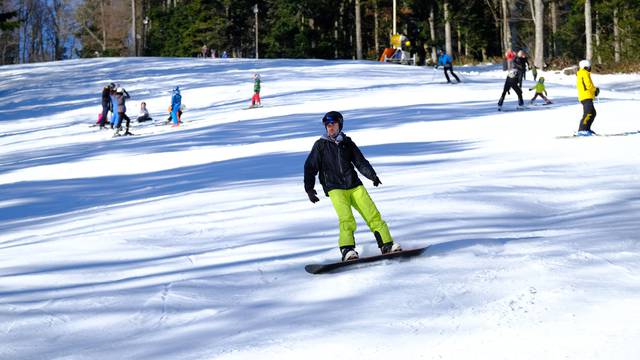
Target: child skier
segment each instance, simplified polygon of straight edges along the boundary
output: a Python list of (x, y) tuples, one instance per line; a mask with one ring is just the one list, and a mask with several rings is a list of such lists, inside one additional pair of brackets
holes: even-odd
[(254, 79), (254, 94), (252, 97), (252, 101), (251, 108), (256, 107), (261, 107), (260, 93), (261, 87), (261, 83), (260, 74), (256, 73), (255, 73), (253, 77)]
[(513, 89), (516, 93), (518, 97), (518, 109), (523, 108), (524, 104), (521, 88), (518, 85), (518, 72), (515, 68), (508, 71), (508, 75), (505, 81), (503, 92), (499, 100), (498, 105), (498, 111), (502, 111), (502, 105), (504, 101), (506, 94), (510, 92), (510, 89)]
[(182, 98), (180, 92), (179, 86), (176, 86), (172, 93), (171, 108), (170, 106), (171, 116), (173, 123), (172, 127), (178, 127), (179, 125), (180, 120), (178, 112), (181, 110), (181, 100)]
[(547, 92), (545, 88), (544, 81), (545, 81), (544, 77), (540, 77), (540, 78), (536, 84), (528, 90), (530, 91), (535, 89), (536, 92), (534, 96), (530, 101), (530, 104), (533, 104), (536, 98), (539, 96), (545, 101), (545, 104), (549, 104), (553, 103), (544, 95), (547, 95)]
[(113, 129), (119, 121), (117, 107), (117, 102), (116, 93), (117, 85), (112, 83), (113, 87), (112, 85), (110, 92), (111, 108), (112, 114), (110, 126), (112, 130)]
[(452, 83), (447, 73), (448, 70), (455, 79), (460, 84), (460, 80), (457, 76), (453, 71), (452, 58), (446, 52), (446, 51), (441, 49), (440, 51), (440, 55), (438, 59), (438, 63), (435, 68), (437, 69), (441, 64), (444, 68), (444, 73), (447, 80), (447, 83)]
[(356, 221), (351, 210), (352, 206), (361, 214), (370, 229), (374, 233), (378, 246), (383, 254), (402, 250), (400, 245), (393, 242), (389, 229), (359, 178), (355, 168), (363, 175), (373, 181), (373, 185), (377, 187), (381, 182), (376, 173), (354, 142), (342, 132), (343, 124), (343, 116), (338, 112), (332, 111), (325, 114), (322, 120), (326, 131), (315, 143), (304, 164), (304, 187), (310, 201), (314, 203), (320, 201), (315, 190), (315, 177), (319, 174), (320, 181), (326, 196), (330, 197), (339, 221), (339, 246), (343, 261), (358, 259), (358, 254), (355, 250), (355, 244), (354, 233), (356, 229)]
[(146, 102), (141, 102), (140, 110), (137, 118), (137, 122), (143, 122), (147, 121), (152, 120), (146, 107)]
[(594, 85), (591, 79), (591, 62), (588, 60), (583, 60), (579, 62), (579, 69), (577, 73), (577, 80), (576, 84), (578, 92), (578, 97), (583, 106), (583, 115), (580, 122), (578, 131), (575, 135), (579, 136), (589, 136), (595, 133), (590, 129), (596, 116), (596, 111), (593, 104), (593, 99), (599, 95), (599, 88)]

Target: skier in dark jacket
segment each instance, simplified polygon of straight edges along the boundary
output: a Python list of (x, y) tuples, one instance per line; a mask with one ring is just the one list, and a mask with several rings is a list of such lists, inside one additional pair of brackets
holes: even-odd
[(518, 82), (518, 86), (521, 90), (523, 81), (526, 77), (526, 72), (529, 65), (527, 55), (524, 50), (518, 50), (517, 56), (514, 60), (514, 67), (518, 71), (517, 78)]
[(503, 92), (499, 100), (498, 105), (498, 111), (502, 111), (502, 106), (505, 97), (507, 93), (509, 93), (512, 88), (516, 93), (518, 97), (518, 108), (522, 108), (524, 105), (521, 88), (518, 85), (518, 70), (514, 69), (509, 70), (503, 89)]
[(99, 121), (99, 126), (102, 130), (107, 122), (107, 115), (109, 111), (112, 111), (111, 98), (110, 99), (111, 90), (116, 84), (111, 83), (104, 87), (102, 91), (101, 102), (102, 108), (102, 112)]
[(400, 245), (393, 242), (389, 229), (359, 178), (356, 169), (377, 187), (382, 183), (373, 168), (353, 141), (342, 132), (343, 124), (343, 117), (339, 112), (331, 111), (323, 117), (326, 133), (316, 141), (304, 164), (304, 186), (309, 199), (313, 203), (320, 201), (314, 188), (317, 174), (326, 196), (330, 197), (339, 221), (339, 245), (343, 261), (358, 259), (358, 254), (355, 250), (355, 244), (354, 233), (356, 229), (356, 222), (351, 209), (353, 206), (360, 213), (377, 240), (378, 246), (383, 254), (402, 250)]

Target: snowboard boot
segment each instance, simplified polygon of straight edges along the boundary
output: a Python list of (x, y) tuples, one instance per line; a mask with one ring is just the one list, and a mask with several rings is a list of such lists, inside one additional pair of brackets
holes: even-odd
[(402, 251), (401, 246), (397, 243), (390, 243), (383, 245), (380, 249), (382, 254), (385, 254), (395, 252)]
[(346, 261), (355, 260), (359, 258), (358, 254), (352, 246), (344, 246), (346, 247), (341, 247), (340, 249), (342, 256), (342, 262)]

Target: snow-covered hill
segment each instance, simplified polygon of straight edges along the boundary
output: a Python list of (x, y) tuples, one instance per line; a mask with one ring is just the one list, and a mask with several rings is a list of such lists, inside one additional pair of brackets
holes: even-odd
[[(575, 77), (549, 72), (543, 74), (554, 105), (501, 113), (495, 110), (506, 73), (493, 66), (457, 68), (464, 83), (449, 86), (437, 70), (368, 62), (305, 60), (216, 60), (134, 58), (82, 60), (0, 67), (0, 359), (635, 359), (640, 358), (640, 222), (640, 135), (559, 139), (576, 131), (582, 109), (576, 98)], [(384, 183), (378, 188), (363, 180), (397, 241), (406, 249), (432, 244), (426, 254), (407, 262), (384, 262), (331, 275), (313, 276), (303, 271), (306, 263), (338, 260), (336, 216), (328, 198), (311, 205), (302, 187), (302, 165), (313, 143), (322, 133), (321, 115), (333, 109), (345, 115), (345, 132), (356, 141)], [(144, 100), (158, 124), (166, 118), (172, 87), (180, 85), (187, 108), (182, 128), (133, 125), (134, 137), (111, 138), (111, 132), (90, 128), (100, 110), (100, 88), (114, 80), (131, 93), (127, 112), (133, 117)], [(639, 131), (640, 75), (592, 76), (602, 91), (593, 128), (597, 133), (612, 134)], [(378, 254), (375, 240), (359, 217), (356, 238), (361, 255)], [(254, 71), (262, 75), (263, 108), (248, 110)], [(525, 81), (525, 97), (531, 97), (532, 79)], [(504, 107), (512, 110), (516, 103), (512, 93)]]

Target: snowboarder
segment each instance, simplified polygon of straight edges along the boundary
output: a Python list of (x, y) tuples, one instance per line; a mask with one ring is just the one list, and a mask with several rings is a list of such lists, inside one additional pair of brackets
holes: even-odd
[(578, 98), (583, 106), (583, 115), (580, 122), (578, 131), (575, 135), (579, 136), (589, 136), (594, 134), (591, 127), (596, 116), (596, 111), (592, 100), (599, 95), (599, 88), (594, 85), (591, 78), (591, 62), (588, 60), (581, 60), (579, 63), (579, 69), (577, 73), (577, 80), (576, 84), (578, 92)]
[(514, 60), (514, 66), (516, 70), (518, 70), (518, 86), (521, 90), (523, 81), (526, 77), (526, 72), (529, 65), (528, 61), (527, 54), (524, 50), (518, 50), (517, 56)]
[(457, 76), (453, 71), (452, 58), (447, 54), (445, 50), (441, 49), (439, 53), (440, 53), (440, 56), (439, 56), (437, 65), (435, 66), (436, 70), (441, 64), (444, 68), (444, 73), (447, 80), (447, 83), (452, 83), (447, 73), (448, 70), (455, 79), (460, 84), (460, 80)]
[(544, 95), (547, 95), (547, 92), (545, 88), (544, 81), (545, 81), (544, 77), (540, 77), (538, 81), (534, 86), (529, 89), (529, 91), (531, 91), (535, 89), (536, 92), (534, 96), (530, 101), (530, 104), (533, 104), (536, 98), (539, 96), (545, 101), (545, 104), (549, 104), (553, 103)]
[(130, 96), (126, 90), (122, 87), (118, 87), (116, 91), (117, 108), (118, 116), (118, 122), (116, 128), (115, 136), (120, 136), (121, 126), (122, 120), (126, 120), (126, 127), (124, 135), (132, 135), (129, 131), (130, 123), (130, 118), (126, 114), (126, 104), (125, 106), (126, 99), (130, 99)]
[(381, 185), (381, 181), (370, 164), (353, 141), (342, 132), (343, 126), (343, 117), (338, 111), (330, 111), (324, 115), (322, 120), (326, 131), (314, 144), (312, 149), (306, 160), (304, 167), (304, 187), (310, 201), (314, 203), (320, 201), (315, 190), (315, 178), (319, 173), (319, 179), (325, 193), (331, 200), (339, 220), (339, 246), (343, 261), (353, 260), (359, 257), (355, 249), (354, 233), (356, 229), (356, 221), (351, 210), (352, 206), (361, 214), (370, 229), (374, 233), (378, 246), (383, 254), (402, 250), (400, 245), (394, 242), (386, 224), (359, 178), (355, 168), (368, 179), (373, 181), (375, 187)]
[(260, 75), (259, 73), (255, 73), (253, 77), (254, 79), (254, 94), (252, 97), (252, 102), (251, 107), (261, 107), (260, 91), (261, 89), (261, 80)]
[(507, 93), (509, 93), (512, 88), (516, 93), (518, 97), (518, 108), (522, 108), (524, 105), (521, 88), (518, 85), (518, 71), (515, 69), (511, 69), (508, 73), (504, 86), (503, 91), (498, 103), (498, 111), (502, 111), (502, 106), (505, 97)]
[(178, 127), (179, 125), (180, 120), (178, 112), (181, 110), (181, 102), (182, 98), (180, 92), (179, 86), (176, 86), (174, 90), (172, 92), (172, 97), (170, 110), (171, 112), (171, 117), (173, 121), (173, 123), (172, 127)]
[(146, 107), (146, 102), (141, 102), (140, 106), (140, 110), (137, 119), (138, 122), (143, 122), (147, 121), (152, 120)]

